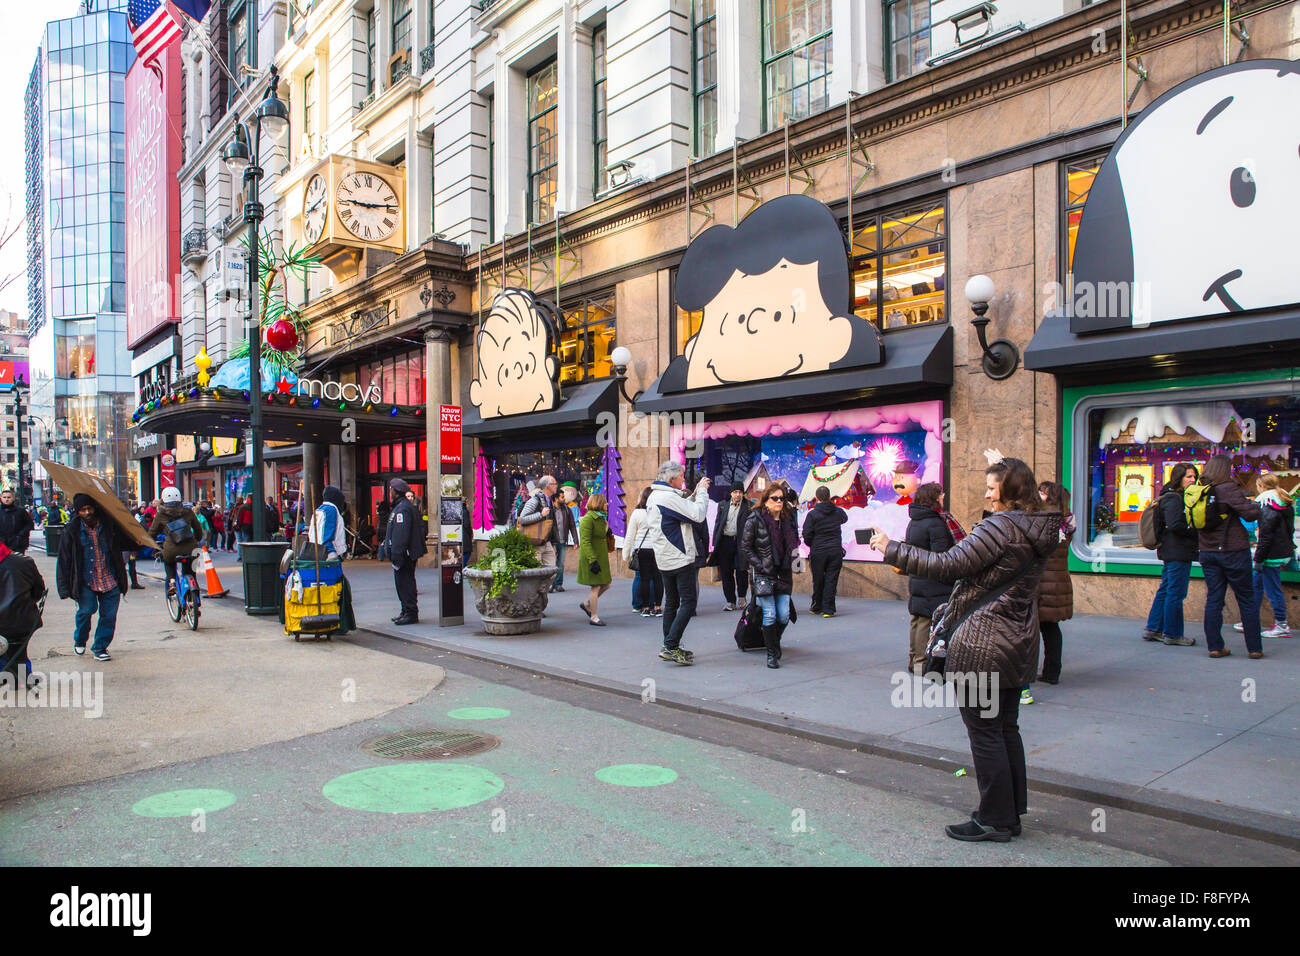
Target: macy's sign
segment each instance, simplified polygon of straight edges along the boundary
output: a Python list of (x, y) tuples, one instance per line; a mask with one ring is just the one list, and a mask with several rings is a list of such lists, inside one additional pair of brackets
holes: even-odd
[(363, 390), (360, 386), (354, 383), (343, 383), (301, 378), (296, 383), (297, 394), (323, 398), (330, 401), (364, 402), (377, 403), (381, 401), (382, 392), (379, 385), (372, 383)]

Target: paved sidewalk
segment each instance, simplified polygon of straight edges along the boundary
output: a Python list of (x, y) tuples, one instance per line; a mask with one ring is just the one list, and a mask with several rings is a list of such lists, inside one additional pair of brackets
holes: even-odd
[[(1216, 820), (1229, 831), (1239, 825), (1300, 841), (1300, 646), (1300, 640), (1265, 640), (1266, 659), (1249, 661), (1240, 634), (1227, 630), (1228, 659), (1210, 660), (1196, 625), (1197, 647), (1179, 648), (1142, 642), (1139, 619), (1082, 614), (1065, 624), (1063, 683), (1033, 685), (1036, 703), (1020, 710), (1032, 787), (1149, 810), (1175, 818)], [(540, 634), (492, 638), (482, 632), (471, 602), (467, 601), (466, 626), (443, 628), (427, 623), (397, 629), (389, 623), (397, 608), (390, 566), (361, 560), (347, 565), (359, 626), (371, 631), (524, 667), (541, 673), (640, 695), (650, 678), (659, 702), (789, 729), (863, 749), (971, 769), (966, 733), (955, 709), (897, 705), (907, 654), (908, 614), (902, 602), (840, 598), (838, 617), (828, 620), (805, 614), (785, 634), (782, 669), (768, 670), (760, 653), (741, 654), (731, 638), (737, 614), (723, 612), (720, 587), (701, 587), (701, 614), (690, 624), (684, 644), (696, 652), (696, 666), (682, 667), (658, 660), (662, 620), (640, 618), (630, 608), (630, 580), (618, 579), (599, 607), (608, 627), (592, 628), (578, 606), (588, 589), (575, 587), (553, 596)], [(435, 618), (437, 585), (433, 571), (418, 572), (423, 618)], [(225, 586), (242, 595), (239, 566), (229, 554), (215, 557)], [(808, 595), (796, 595), (798, 610), (807, 608)]]

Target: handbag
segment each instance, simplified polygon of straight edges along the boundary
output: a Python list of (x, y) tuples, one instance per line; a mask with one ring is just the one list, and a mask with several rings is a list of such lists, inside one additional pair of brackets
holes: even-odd
[(643, 545), (649, 529), (647, 528), (643, 533), (641, 541), (633, 551), (631, 556), (627, 563), (628, 568), (637, 573), (640, 569), (640, 551)]
[(922, 673), (926, 675), (936, 674), (942, 677), (946, 670), (946, 660), (952, 637), (960, 627), (978, 611), (1006, 593), (1035, 566), (1035, 562), (1030, 561), (1019, 572), (1001, 586), (986, 593), (966, 610), (959, 620), (949, 622), (947, 616), (948, 601), (941, 605), (935, 610), (935, 622), (932, 626), (924, 657)]
[(607, 549), (607, 553), (613, 553), (616, 549), (615, 537), (612, 531), (607, 531), (606, 539)]
[(762, 611), (756, 601), (751, 600), (746, 606), (735, 628), (734, 639), (740, 651), (745, 651), (764, 648), (765, 644), (762, 633)]
[(536, 545), (544, 544), (550, 539), (554, 523), (553, 519), (545, 518), (538, 522), (525, 525), (520, 523), (517, 527), (528, 539)]

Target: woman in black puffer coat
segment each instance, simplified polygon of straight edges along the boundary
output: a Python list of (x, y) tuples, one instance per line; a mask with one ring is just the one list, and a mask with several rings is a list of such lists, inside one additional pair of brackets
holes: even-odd
[[(941, 484), (930, 482), (917, 487), (913, 500), (908, 506), (910, 520), (905, 533), (905, 543), (918, 549), (938, 553), (948, 551), (955, 543), (943, 512), (944, 496)], [(909, 669), (916, 673), (921, 673), (927, 644), (935, 611), (951, 597), (952, 584), (913, 574), (908, 580), (909, 601), (908, 608), (911, 615), (909, 650)]]
[(793, 573), (803, 573), (802, 560), (798, 555), (799, 538), (793, 517), (785, 505), (785, 497), (790, 492), (777, 482), (764, 489), (759, 506), (745, 524), (740, 549), (741, 557), (752, 574), (752, 592), (762, 610), (763, 619), (762, 630), (767, 651), (767, 667), (778, 668), (781, 655), (780, 639), (790, 620)]

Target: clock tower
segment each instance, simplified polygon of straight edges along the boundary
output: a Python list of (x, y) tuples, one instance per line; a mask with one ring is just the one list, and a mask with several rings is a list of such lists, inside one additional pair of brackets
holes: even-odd
[(299, 214), (301, 236), (311, 252), (318, 255), (338, 280), (345, 280), (356, 275), (365, 248), (378, 248), (402, 252), (405, 248), (405, 170), (387, 165), (341, 156), (330, 156), (307, 175)]

